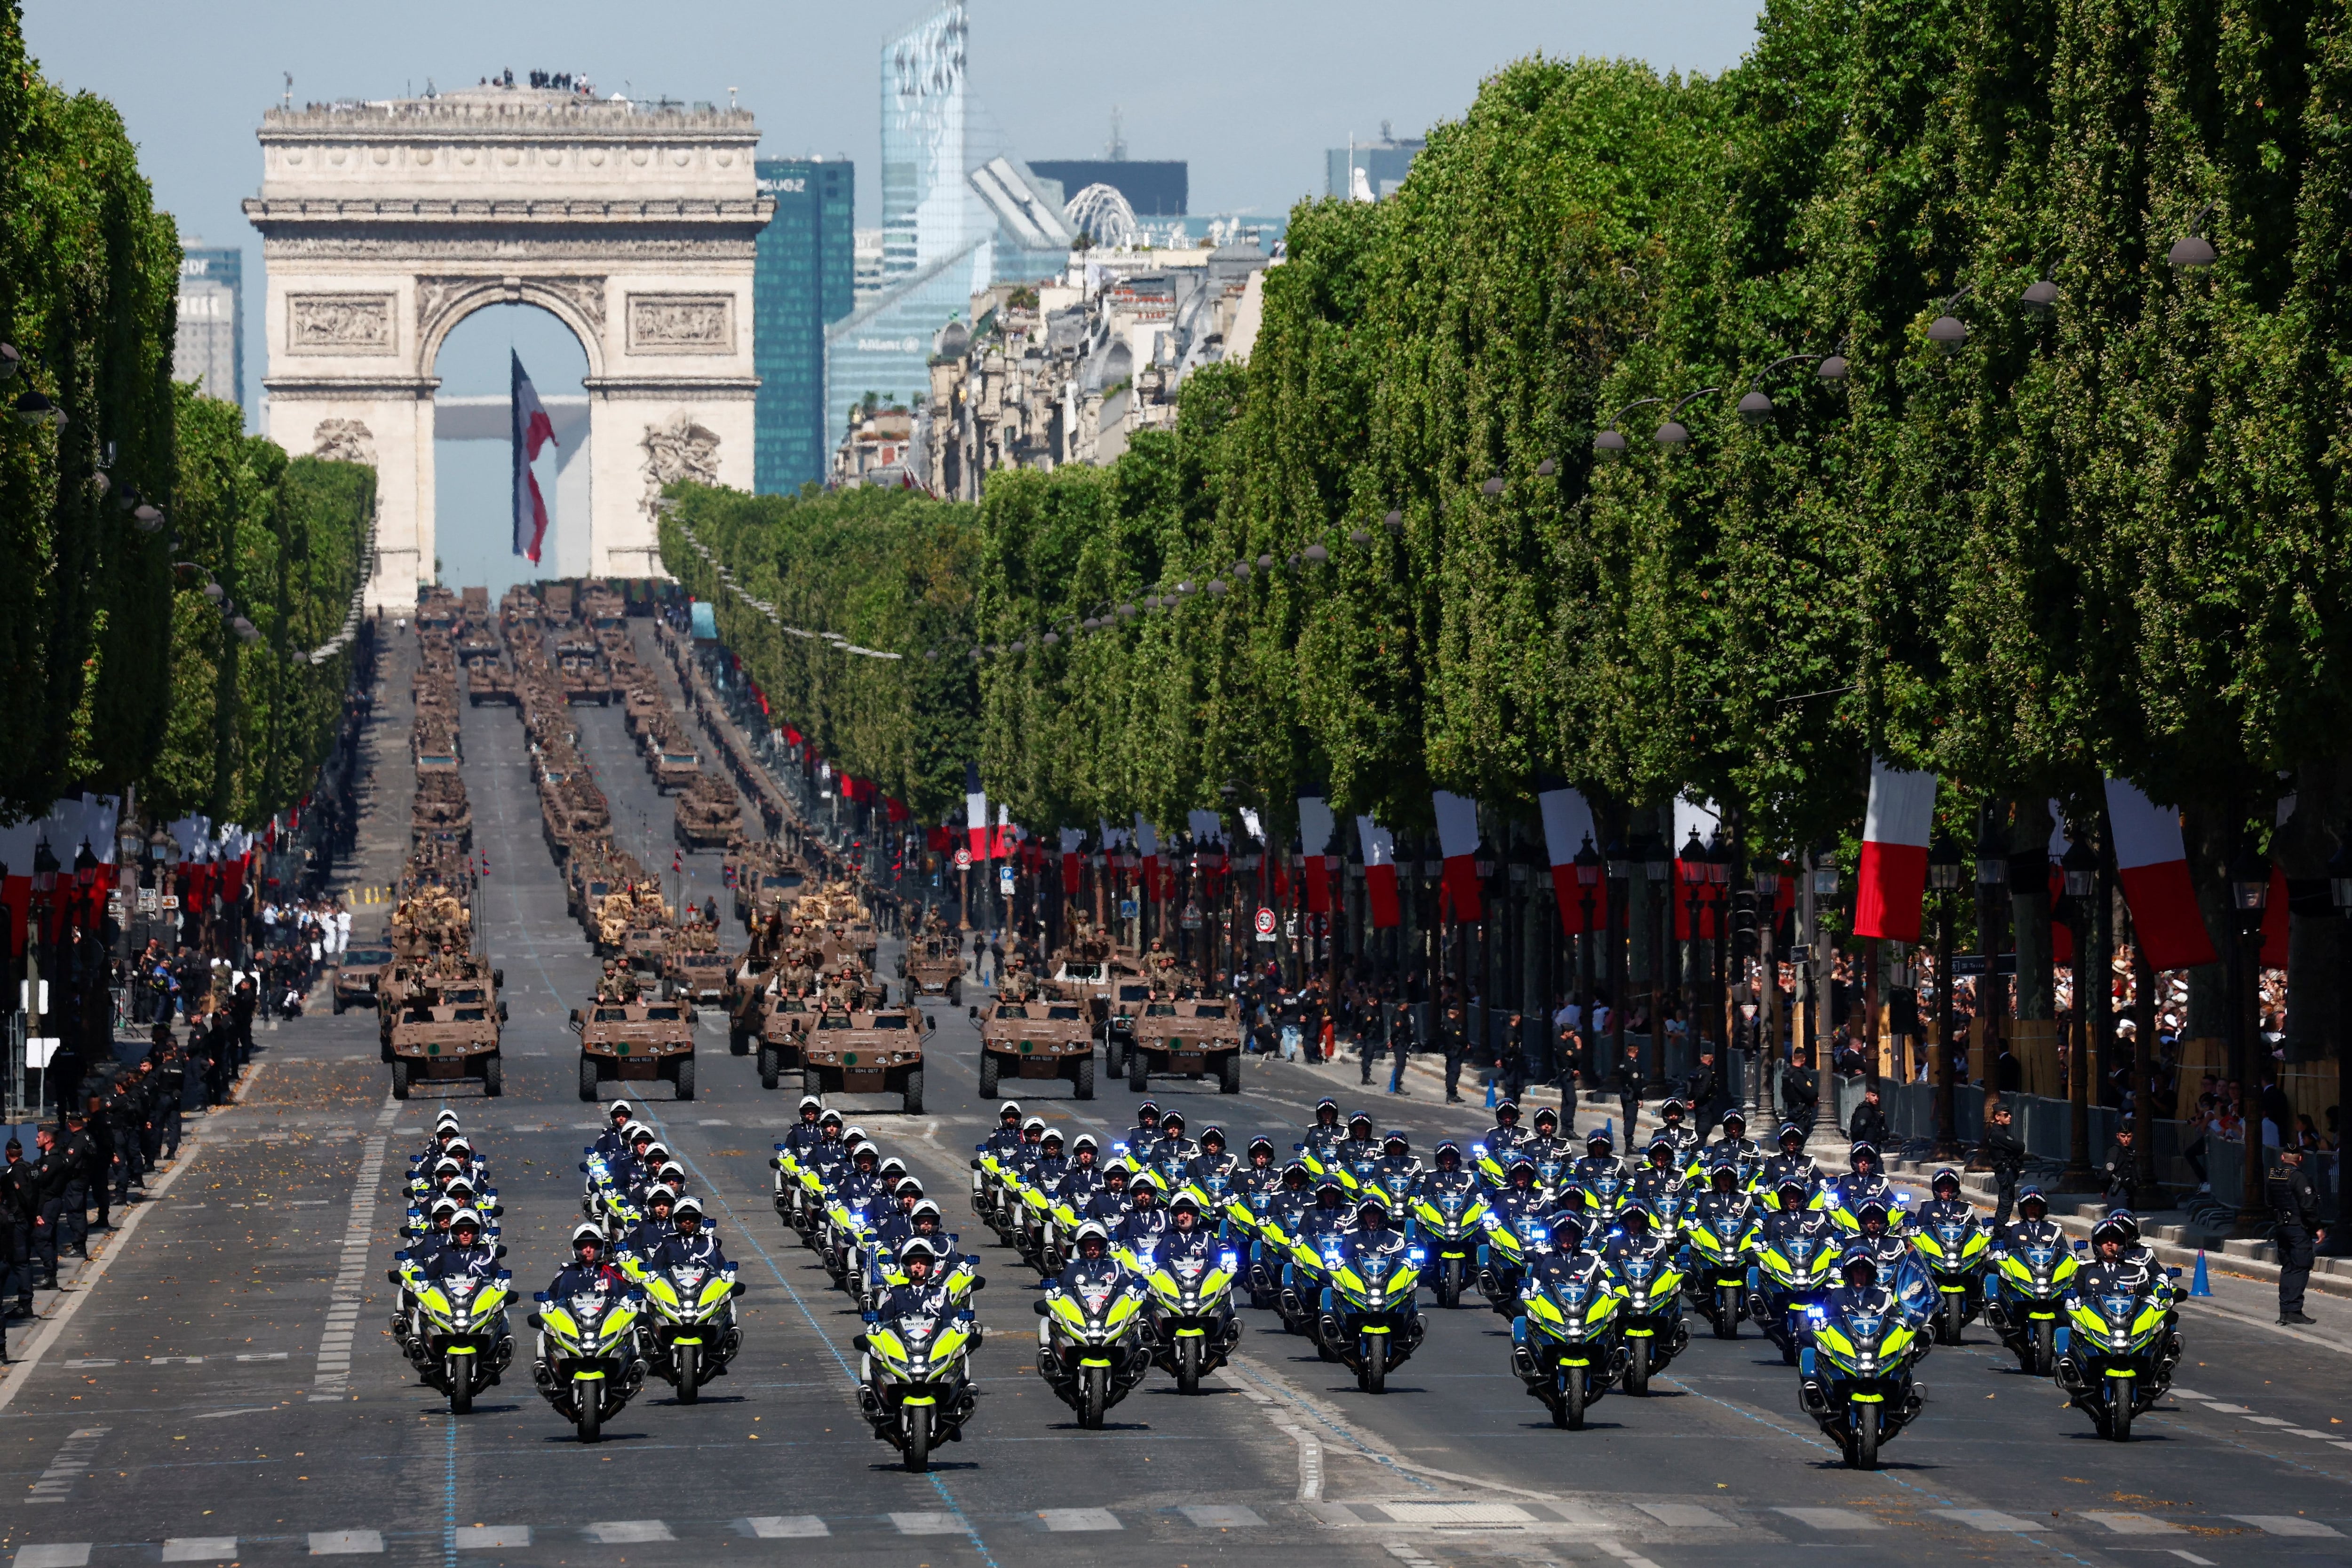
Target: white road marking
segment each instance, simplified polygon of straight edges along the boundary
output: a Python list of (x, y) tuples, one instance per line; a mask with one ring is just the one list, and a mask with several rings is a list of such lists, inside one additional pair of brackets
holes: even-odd
[(27, 1501), (34, 1503), (60, 1503), (68, 1500), (74, 1484), (88, 1469), (99, 1445), (111, 1429), (102, 1426), (75, 1429), (68, 1437), (42, 1474), (29, 1489)]

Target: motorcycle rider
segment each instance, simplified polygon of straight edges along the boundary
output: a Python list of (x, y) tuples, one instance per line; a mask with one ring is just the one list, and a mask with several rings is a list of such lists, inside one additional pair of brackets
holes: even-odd
[(2065, 1248), (2068, 1244), (2061, 1227), (2048, 1218), (2048, 1199), (2037, 1186), (2029, 1186), (2021, 1192), (2017, 1204), (2018, 1218), (1994, 1238), (1993, 1246), (2003, 1250), (2021, 1250), (2032, 1247)]
[[(1213, 1125), (1204, 1130), (1199, 1144), (1201, 1152), (1187, 1163), (1185, 1173), (1187, 1181), (1196, 1185), (1203, 1191), (1209, 1191), (1213, 1181), (1222, 1179), (1230, 1186), (1234, 1185), (1240, 1160), (1226, 1151), (1226, 1137), (1222, 1128)], [(1269, 1160), (1272, 1146), (1267, 1145)]]
[(1022, 1124), (1022, 1137), (1020, 1145), (1013, 1150), (1010, 1160), (1005, 1162), (1017, 1179), (1024, 1184), (1029, 1180), (1031, 1170), (1043, 1154), (1042, 1143), (1046, 1132), (1046, 1124), (1041, 1117), (1030, 1115)]
[(1071, 1142), (1067, 1166), (1058, 1188), (1060, 1198), (1075, 1210), (1083, 1213), (1093, 1197), (1103, 1189), (1106, 1177), (1099, 1161), (1099, 1145), (1092, 1134), (1082, 1133)]
[(819, 1125), (823, 1112), (822, 1103), (814, 1095), (803, 1095), (798, 1108), (799, 1121), (784, 1134), (782, 1152), (798, 1160), (820, 1141), (823, 1135)]
[(497, 1273), (497, 1249), (484, 1239), (484, 1223), (480, 1215), (470, 1207), (458, 1210), (449, 1220), (446, 1241), (424, 1267), (425, 1279), (437, 1281), (457, 1275), (488, 1281)]
[(1920, 1208), (1917, 1218), (1921, 1227), (1930, 1227), (1946, 1223), (1967, 1221), (1976, 1217), (1974, 1207), (1961, 1196), (1962, 1185), (1958, 1172), (1947, 1166), (1937, 1173), (1931, 1183), (1931, 1199)]
[(1495, 1193), (1490, 1206), (1496, 1221), (1519, 1235), (1519, 1221), (1528, 1218), (1540, 1218), (1550, 1212), (1552, 1197), (1538, 1184), (1535, 1165), (1522, 1154), (1514, 1154), (1507, 1169), (1505, 1186)]
[(1112, 1253), (1108, 1230), (1100, 1221), (1090, 1218), (1082, 1222), (1074, 1234), (1071, 1255), (1056, 1281), (1064, 1291), (1078, 1295), (1087, 1288), (1116, 1283), (1125, 1270)]
[(838, 1112), (828, 1109), (820, 1115), (817, 1125), (818, 1138), (801, 1153), (800, 1161), (803, 1168), (818, 1176), (820, 1181), (830, 1182), (832, 1170), (847, 1161), (848, 1155), (843, 1119)]
[(986, 1152), (996, 1156), (1002, 1162), (1014, 1152), (1023, 1140), (1022, 1127), (1023, 1111), (1017, 1103), (1008, 1100), (1000, 1106), (998, 1126), (985, 1141)]
[(1775, 1203), (1779, 1202), (1788, 1181), (1795, 1179), (1801, 1189), (1801, 1203), (1810, 1204), (1822, 1179), (1822, 1173), (1804, 1152), (1808, 1131), (1792, 1122), (1783, 1125), (1776, 1138), (1780, 1152), (1765, 1161), (1761, 1176), (1762, 1189), (1773, 1195)]
[(1169, 1225), (1168, 1210), (1159, 1203), (1163, 1189), (1157, 1176), (1149, 1170), (1138, 1173), (1129, 1188), (1129, 1208), (1113, 1233), (1113, 1240), (1123, 1249), (1139, 1258), (1150, 1252)]
[(560, 1301), (583, 1293), (624, 1291), (629, 1287), (625, 1275), (605, 1258), (606, 1247), (604, 1236), (594, 1226), (584, 1222), (575, 1228), (571, 1236), (572, 1257), (557, 1273), (546, 1290), (550, 1299)]
[(1366, 1257), (1389, 1257), (1402, 1252), (1407, 1245), (1403, 1232), (1390, 1225), (1389, 1202), (1384, 1193), (1367, 1190), (1355, 1207), (1353, 1226), (1347, 1240), (1348, 1255), (1351, 1260)]
[(1305, 1132), (1302, 1150), (1328, 1165), (1330, 1152), (1345, 1140), (1347, 1134), (1340, 1122), (1340, 1111), (1335, 1101), (1327, 1097), (1318, 1102), (1313, 1113), (1314, 1119)]
[(1083, 1218), (1094, 1220), (1104, 1228), (1107, 1234), (1117, 1228), (1129, 1212), (1129, 1186), (1133, 1168), (1124, 1157), (1115, 1158), (1103, 1167), (1102, 1185), (1079, 1212)]
[(448, 1141), (460, 1135), (460, 1123), (454, 1112), (444, 1110), (436, 1119), (430, 1140), (425, 1149), (410, 1159), (410, 1169), (427, 1168), (444, 1154)]
[(1610, 1270), (1599, 1253), (1590, 1248), (1585, 1218), (1579, 1207), (1570, 1206), (1550, 1218), (1550, 1251), (1539, 1252), (1529, 1260), (1528, 1282), (1540, 1287), (1567, 1282), (1582, 1282), (1596, 1294), (1612, 1285)]
[(1122, 1141), (1129, 1156), (1139, 1164), (1149, 1159), (1160, 1136), (1160, 1113), (1156, 1103), (1147, 1099), (1139, 1105), (1136, 1112), (1136, 1124), (1126, 1134)]
[(1850, 1156), (1851, 1171), (1835, 1178), (1834, 1185), (1841, 1205), (1849, 1214), (1857, 1214), (1861, 1206), (1874, 1199), (1883, 1202), (1890, 1202), (1890, 1185), (1883, 1170), (1883, 1165), (1876, 1147), (1867, 1141), (1853, 1145)]
[[(2123, 1244), (2117, 1260), (2121, 1265), (2139, 1270), (2148, 1280), (2151, 1291), (2161, 1295), (2170, 1308), (2178, 1293), (2165, 1267), (2142, 1239), (2136, 1215), (2127, 1209), (2117, 1209), (2105, 1217), (2105, 1223), (2112, 1224), (2120, 1231)], [(2093, 1238), (2095, 1251), (2098, 1244), (2095, 1230)], [(2177, 1311), (2172, 1311), (2171, 1319), (2177, 1322)]]
[(1916, 1324), (1924, 1322), (1934, 1307), (1933, 1293), (1906, 1239), (1893, 1223), (1891, 1209), (1882, 1198), (1865, 1199), (1856, 1215), (1859, 1232), (1848, 1247), (1848, 1254), (1857, 1249), (1869, 1252), (1877, 1267), (1877, 1280), (1895, 1295), (1906, 1316)]
[(1664, 1192), (1679, 1189), (1684, 1182), (1684, 1168), (1678, 1160), (1683, 1150), (1662, 1130), (1653, 1140), (1646, 1152), (1646, 1162), (1635, 1170), (1631, 1186), (1632, 1195), (1637, 1202), (1645, 1202)]
[(1372, 1178), (1395, 1202), (1417, 1189), (1427, 1170), (1412, 1153), (1408, 1135), (1402, 1129), (1392, 1129), (1384, 1137), (1380, 1156), (1373, 1164)]
[(1706, 1190), (1701, 1193), (1693, 1206), (1693, 1218), (1696, 1223), (1707, 1224), (1721, 1217), (1728, 1216), (1744, 1222), (1753, 1218), (1754, 1199), (1739, 1186), (1738, 1163), (1735, 1156), (1715, 1160), (1710, 1166)]
[(1200, 1202), (1189, 1192), (1180, 1192), (1167, 1204), (1167, 1228), (1161, 1231), (1153, 1248), (1153, 1259), (1164, 1264), (1181, 1258), (1206, 1258), (1215, 1244), (1213, 1228), (1204, 1223)]
[(1515, 1101), (1505, 1098), (1496, 1108), (1496, 1124), (1484, 1134), (1481, 1139), (1489, 1155), (1501, 1162), (1509, 1152), (1517, 1147), (1524, 1134), (1519, 1127), (1520, 1111)]
[(1380, 1152), (1372, 1123), (1368, 1114), (1359, 1112), (1349, 1117), (1346, 1138), (1333, 1150), (1337, 1158), (1349, 1167), (1377, 1159)]
[(1422, 1172), (1416, 1190), (1431, 1197), (1466, 1192), (1476, 1186), (1475, 1174), (1464, 1166), (1461, 1149), (1454, 1141), (1448, 1139), (1438, 1144), (1433, 1154), (1433, 1166)]
[(891, 1206), (875, 1227), (877, 1245), (894, 1256), (898, 1246), (912, 1232), (911, 1213), (925, 1198), (919, 1180), (906, 1176), (894, 1184), (891, 1189)]
[(1302, 1238), (1319, 1239), (1326, 1236), (1345, 1234), (1351, 1222), (1351, 1217), (1345, 1206), (1345, 1190), (1335, 1177), (1327, 1176), (1315, 1186), (1313, 1204), (1300, 1215), (1296, 1230)]
[(1160, 1118), (1160, 1137), (1149, 1152), (1147, 1158), (1154, 1168), (1165, 1172), (1172, 1166), (1181, 1170), (1201, 1153), (1201, 1145), (1185, 1135), (1186, 1122), (1181, 1112), (1171, 1111)]
[(876, 1316), (880, 1322), (891, 1322), (913, 1316), (940, 1317), (950, 1310), (953, 1302), (940, 1265), (946, 1255), (945, 1246), (933, 1239), (919, 1235), (908, 1238), (898, 1252), (898, 1269), (906, 1282), (893, 1287), (879, 1301)]
[(1726, 1151), (1731, 1156), (1753, 1167), (1760, 1166), (1766, 1156), (1761, 1144), (1747, 1136), (1747, 1125), (1744, 1113), (1735, 1109), (1726, 1113), (1721, 1122), (1721, 1135), (1714, 1144), (1705, 1146), (1709, 1158), (1716, 1157), (1717, 1151)]
[(1570, 1146), (1558, 1135), (1559, 1114), (1551, 1106), (1538, 1108), (1533, 1118), (1533, 1130), (1521, 1137), (1514, 1147), (1539, 1166), (1548, 1160), (1559, 1160), (1564, 1169), (1571, 1160)]
[(1660, 1107), (1660, 1126), (1652, 1142), (1663, 1139), (1670, 1144), (1677, 1166), (1685, 1168), (1704, 1139), (1700, 1130), (1687, 1120), (1686, 1108), (1680, 1098), (1669, 1096)]
[[(1273, 1193), (1279, 1190), (1283, 1184), (1283, 1173), (1274, 1166), (1275, 1145), (1270, 1138), (1260, 1135), (1253, 1138), (1247, 1149), (1247, 1161), (1232, 1173), (1231, 1185), (1234, 1192), (1244, 1197), (1262, 1192)], [(1304, 1176), (1304, 1166), (1299, 1169)]]
[(706, 1225), (703, 1208), (698, 1200), (688, 1196), (678, 1200), (674, 1209), (674, 1228), (648, 1266), (659, 1268), (698, 1267), (720, 1271), (730, 1267), (714, 1229)]
[(1055, 1192), (1071, 1166), (1066, 1153), (1066, 1140), (1059, 1128), (1050, 1128), (1043, 1133), (1036, 1146), (1037, 1154), (1029, 1163), (1024, 1175), (1028, 1183), (1048, 1193)]
[(1763, 1217), (1764, 1237), (1769, 1245), (1791, 1238), (1803, 1237), (1818, 1240), (1833, 1237), (1836, 1224), (1825, 1211), (1806, 1207), (1811, 1187), (1801, 1178), (1793, 1176), (1784, 1178), (1775, 1195), (1779, 1206)]
[(1630, 1206), (1620, 1214), (1618, 1227), (1612, 1233), (1601, 1252), (1601, 1259), (1612, 1270), (1622, 1273), (1628, 1260), (1657, 1260), (1686, 1245), (1677, 1233), (1654, 1228), (1648, 1211), (1638, 1206)]
[(646, 1218), (631, 1229), (619, 1245), (642, 1261), (656, 1255), (676, 1228), (674, 1216), (677, 1195), (667, 1186), (657, 1185), (647, 1191), (641, 1207)]
[(1623, 1161), (1613, 1153), (1613, 1141), (1608, 1132), (1597, 1129), (1586, 1138), (1586, 1155), (1575, 1161), (1570, 1171), (1570, 1180), (1580, 1186), (1589, 1186), (1594, 1180), (1606, 1176), (1614, 1176), (1622, 1182), (1629, 1176)]

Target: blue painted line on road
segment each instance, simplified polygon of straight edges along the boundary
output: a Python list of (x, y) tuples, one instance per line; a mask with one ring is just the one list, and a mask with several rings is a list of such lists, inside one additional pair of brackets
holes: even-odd
[(455, 1415), (445, 1415), (445, 1469), (443, 1536), (443, 1557), (445, 1568), (455, 1568), (457, 1561), (456, 1546), (457, 1418)]

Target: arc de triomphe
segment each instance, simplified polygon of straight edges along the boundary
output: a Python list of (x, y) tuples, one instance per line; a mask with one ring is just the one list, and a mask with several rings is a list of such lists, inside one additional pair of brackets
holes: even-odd
[(751, 488), (753, 454), (752, 273), (755, 236), (774, 208), (755, 186), (753, 117), (742, 110), (647, 104), (526, 89), (484, 88), (425, 98), (268, 110), (261, 126), (264, 183), (245, 211), (263, 236), (268, 268), (268, 434), (292, 454), (325, 451), (373, 462), (379, 473), (380, 514), (370, 603), (404, 609), (434, 576), (435, 360), (450, 329), (474, 310), (503, 301), (538, 305), (564, 321), (586, 350), (591, 496), (587, 570), (603, 577), (661, 575), (652, 504), (661, 483), (686, 476)]

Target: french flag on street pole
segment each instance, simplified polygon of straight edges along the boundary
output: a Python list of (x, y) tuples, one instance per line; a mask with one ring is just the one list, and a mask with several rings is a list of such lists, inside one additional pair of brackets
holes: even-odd
[(1297, 800), (1309, 914), (1331, 914), (1331, 859), (1327, 853), (1336, 828), (1335, 817), (1324, 797), (1302, 797)]
[(1062, 883), (1066, 894), (1074, 897), (1079, 893), (1081, 884), (1080, 851), (1086, 836), (1083, 829), (1063, 827), (1058, 830)]
[(516, 353), (510, 350), (510, 401), (513, 483), (513, 553), (538, 565), (548, 524), (548, 509), (531, 466), (544, 447), (557, 444), (551, 421)]
[(1159, 845), (1156, 829), (1140, 811), (1135, 814), (1135, 840), (1142, 859), (1143, 885), (1148, 898), (1158, 900), (1165, 896), (1160, 888)]
[(2105, 791), (2120, 881), (2140, 946), (2153, 970), (2187, 968), (2215, 961), (2216, 953), (2199, 908), (2187, 862), (2178, 808), (2153, 804), (2142, 791), (2123, 779), (2107, 779)]
[(1919, 939), (1937, 778), (1934, 773), (1896, 770), (1874, 757), (1856, 884), (1855, 936), (1916, 943)]
[(1371, 817), (1360, 814), (1356, 821), (1366, 873), (1366, 891), (1373, 928), (1389, 929), (1401, 925), (1401, 916), (1392, 832), (1379, 826)]
[(966, 783), (967, 827), (970, 852), (976, 862), (990, 858), (992, 837), (988, 816), (988, 804), (976, 764), (968, 764)]
[[(1539, 792), (1538, 799), (1556, 899), (1565, 932), (1574, 936), (1586, 930), (1584, 906), (1587, 891), (1577, 878), (1576, 856), (1594, 835), (1595, 824), (1588, 800), (1573, 788)], [(1592, 930), (1606, 929), (1608, 883), (1602, 875), (1591, 889)]]
[(1475, 924), (1483, 919), (1483, 905), (1475, 860), (1480, 840), (1475, 800), (1442, 790), (1433, 792), (1433, 800), (1444, 867), (1444, 885), (1451, 902), (1454, 921)]

